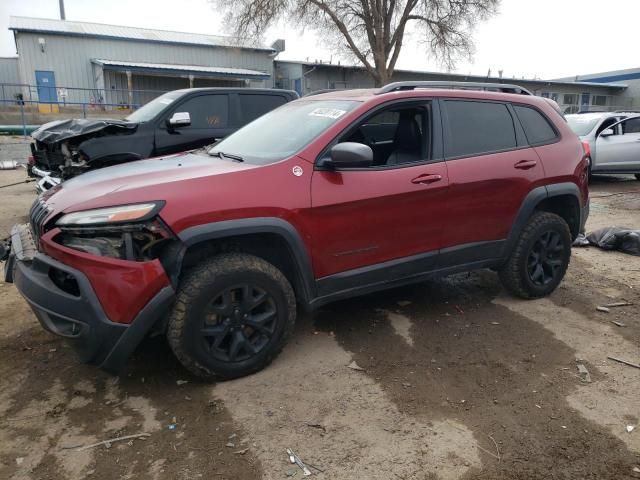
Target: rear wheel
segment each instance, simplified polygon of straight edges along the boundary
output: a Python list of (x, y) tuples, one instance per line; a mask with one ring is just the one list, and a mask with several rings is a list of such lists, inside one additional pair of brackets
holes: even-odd
[(640, 172), (639, 174), (635, 174), (635, 178), (640, 181)]
[(258, 257), (239, 253), (230, 253), (214, 257), (186, 274), (178, 291), (176, 303), (169, 320), (167, 335), (169, 343), (177, 358), (191, 372), (207, 379), (229, 379), (251, 374), (267, 366), (282, 349), (293, 329), (296, 315), (296, 304), (292, 287), (282, 273), (273, 265)]
[(505, 266), (498, 272), (504, 288), (513, 294), (525, 298), (536, 298), (545, 296), (554, 291), (564, 276), (569, 265), (571, 250), (571, 235), (567, 223), (558, 215), (547, 212), (536, 212), (530, 219), (527, 225), (522, 232)]

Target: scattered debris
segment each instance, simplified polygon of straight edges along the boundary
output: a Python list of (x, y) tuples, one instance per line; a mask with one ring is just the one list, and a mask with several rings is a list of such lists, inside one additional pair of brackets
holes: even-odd
[(234, 448), (235, 446), (236, 445), (232, 442), (229, 442), (224, 445), (229, 448)]
[(458, 305), (455, 305), (456, 310), (462, 315), (464, 314), (464, 310)]
[(619, 327), (626, 327), (626, 324), (623, 323), (618, 321), (613, 320), (610, 322)]
[(535, 407), (539, 409), (543, 408), (540, 406), (541, 405), (535, 404)]
[(598, 306), (597, 305), (596, 310), (604, 313), (609, 313), (610, 311), (610, 309), (606, 307), (602, 306)]
[(626, 431), (629, 433), (631, 433), (635, 428), (635, 426), (633, 425), (627, 425), (626, 427)]
[(567, 426), (563, 425), (560, 427), (563, 429), (567, 429)]
[(169, 424), (167, 428), (171, 431), (175, 431), (177, 429), (177, 425), (176, 423), (173, 423)]
[(326, 433), (326, 427), (320, 424), (312, 423), (306, 423), (306, 426), (313, 428), (320, 429), (324, 432)]
[(634, 304), (633, 303), (625, 301), (621, 302), (617, 302), (604, 305), (604, 307), (611, 308), (627, 306), (631, 306)]
[(348, 366), (348, 368), (358, 371), (365, 371), (365, 369), (361, 367), (354, 361), (352, 361)]
[(401, 307), (405, 307), (412, 304), (412, 302), (407, 300), (401, 300), (396, 303)]
[(578, 373), (580, 378), (582, 382), (589, 383), (591, 383), (591, 379), (590, 374), (586, 367), (582, 364), (577, 364)]
[(62, 449), (74, 449), (78, 452), (87, 450), (95, 447), (105, 445), (108, 449), (112, 443), (132, 439), (141, 438), (145, 439), (151, 435), (148, 433), (138, 433), (140, 434), (135, 434), (119, 437), (114, 438), (106, 440), (83, 446), (78, 446), (62, 447)]
[(15, 459), (17, 466), (18, 464), (18, 466), (22, 464), (24, 460), (24, 457), (18, 457)]
[(633, 469), (632, 469), (634, 473), (640, 473), (640, 468), (636, 466), (637, 467), (633, 467)]
[(237, 435), (236, 433), (231, 433), (233, 434), (229, 435), (228, 439), (230, 439), (230, 440), (238, 436)]
[(178, 380), (177, 379), (176, 384), (179, 386), (189, 383), (189, 381), (187, 380)]
[(500, 325), (500, 323), (495, 321), (490, 322), (491, 325)]
[(247, 453), (249, 449), (250, 448), (247, 448), (233, 452), (233, 454), (243, 455)]
[(312, 475), (312, 473), (309, 469), (295, 453), (289, 448), (288, 447), (286, 451), (289, 457), (289, 461), (294, 464), (298, 465), (298, 466), (303, 472), (304, 476), (308, 476)]
[(640, 369), (640, 365), (632, 363), (625, 360), (610, 356), (607, 357), (607, 358), (614, 361), (630, 366), (635, 368)]

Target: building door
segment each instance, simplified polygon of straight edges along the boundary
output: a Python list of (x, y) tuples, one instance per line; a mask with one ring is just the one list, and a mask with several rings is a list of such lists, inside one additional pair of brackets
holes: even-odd
[(40, 103), (57, 103), (57, 96), (55, 80), (55, 76), (53, 71), (35, 71), (37, 89), (38, 93), (38, 98)]
[(302, 83), (301, 78), (298, 78), (294, 80), (294, 89), (298, 94), (298, 95), (302, 96)]
[(589, 111), (590, 101), (590, 93), (582, 93), (581, 98), (581, 111)]

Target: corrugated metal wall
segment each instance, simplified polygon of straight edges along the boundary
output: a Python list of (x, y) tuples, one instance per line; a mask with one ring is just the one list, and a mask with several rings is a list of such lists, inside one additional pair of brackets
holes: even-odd
[[(17, 32), (17, 47), (19, 54), (19, 70), (23, 83), (35, 84), (35, 70), (54, 71), (56, 86), (86, 88), (97, 88), (91, 59), (102, 59), (156, 63), (232, 67), (264, 71), (273, 77), (273, 63), (268, 51), (255, 51), (247, 49), (180, 45), (161, 43), (120, 40), (104, 38), (92, 38), (21, 32)], [(273, 78), (259, 82), (252, 82), (252, 86), (273, 86)], [(38, 41), (41, 37), (45, 40), (44, 53)]]
[[(18, 72), (18, 57), (0, 57), (0, 84), (15, 84), (20, 83), (20, 80)], [(14, 99), (16, 94), (20, 93), (20, 87), (15, 87), (3, 86), (0, 95), (0, 100), (5, 99)]]

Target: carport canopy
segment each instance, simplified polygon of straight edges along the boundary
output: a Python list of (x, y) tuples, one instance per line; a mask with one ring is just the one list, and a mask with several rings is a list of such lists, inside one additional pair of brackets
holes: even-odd
[(264, 72), (246, 69), (225, 67), (192, 65), (168, 64), (137, 62), (99, 59), (93, 59), (92, 63), (100, 66), (105, 70), (113, 70), (122, 72), (141, 73), (153, 75), (170, 76), (174, 76), (178, 75), (186, 77), (190, 76), (219, 78), (231, 80), (265, 80), (270, 78), (269, 74)]

